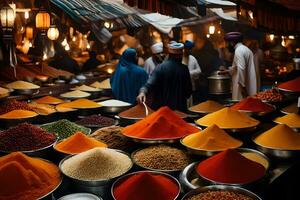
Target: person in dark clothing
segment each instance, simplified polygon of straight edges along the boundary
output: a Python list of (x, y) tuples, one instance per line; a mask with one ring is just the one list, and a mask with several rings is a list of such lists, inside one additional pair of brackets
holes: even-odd
[(59, 50), (61, 51), (56, 51), (56, 53), (53, 60), (50, 63), (49, 61), (49, 66), (51, 66), (57, 69), (65, 70), (66, 71), (76, 74), (78, 74), (80, 70), (79, 69), (78, 63), (64, 50)]
[(102, 63), (97, 59), (97, 53), (94, 51), (90, 51), (89, 54), (89, 58), (84, 64), (82, 68), (82, 71), (89, 71), (95, 68)]
[(187, 100), (192, 93), (192, 87), (190, 75), (189, 71), (187, 66), (181, 63), (182, 59), (184, 45), (181, 43), (174, 43), (169, 45), (169, 58), (161, 64), (153, 71), (152, 76), (148, 80), (144, 87), (140, 88), (140, 93), (137, 99), (140, 102), (146, 102), (146, 97), (150, 92), (152, 95), (152, 103), (151, 108), (155, 109), (159, 109), (160, 107), (167, 106), (174, 110), (187, 111)]

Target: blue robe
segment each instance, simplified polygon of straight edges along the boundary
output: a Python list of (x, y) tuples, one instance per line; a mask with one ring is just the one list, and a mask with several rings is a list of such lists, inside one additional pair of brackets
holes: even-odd
[(110, 80), (111, 85), (113, 94), (114, 95), (116, 99), (127, 102), (133, 104), (135, 104), (136, 100), (137, 95), (138, 96), (140, 88), (147, 82), (148, 76), (148, 75), (145, 70), (141, 67), (135, 64), (136, 62), (136, 50), (131, 48), (129, 48), (124, 51), (115, 71)]

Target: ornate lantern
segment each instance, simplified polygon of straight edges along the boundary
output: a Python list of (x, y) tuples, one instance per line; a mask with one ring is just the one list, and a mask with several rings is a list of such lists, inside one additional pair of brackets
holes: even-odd
[(33, 38), (33, 28), (29, 26), (27, 26), (25, 30), (25, 34), (27, 39), (30, 40), (34, 39)]
[(6, 6), (2, 7), (0, 11), (1, 25), (3, 30), (6, 31), (11, 31), (14, 26), (15, 17), (15, 13), (13, 9), (9, 6)]
[(47, 32), (47, 35), (50, 40), (57, 40), (59, 36), (59, 32), (58, 28), (54, 25), (51, 25)]
[(44, 10), (41, 10), (37, 13), (36, 18), (36, 28), (40, 29), (45, 31), (46, 30), (50, 27), (50, 14), (48, 13)]

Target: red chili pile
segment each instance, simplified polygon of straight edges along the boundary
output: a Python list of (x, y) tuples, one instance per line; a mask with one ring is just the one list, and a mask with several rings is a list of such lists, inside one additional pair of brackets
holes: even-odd
[(263, 177), (265, 173), (265, 169), (264, 166), (256, 162), (250, 160), (246, 158), (236, 151), (231, 149), (228, 149), (209, 158), (200, 163), (196, 168), (197, 173), (203, 177), (210, 180), (220, 183), (239, 184), (245, 184), (253, 182)]
[(1, 103), (0, 110), (0, 115), (3, 114), (7, 113), (14, 110), (27, 110), (32, 111), (31, 107), (25, 102), (18, 101), (14, 99), (10, 100), (5, 101), (2, 105)]
[(209, 191), (198, 194), (197, 194), (186, 199), (184, 200), (253, 200), (253, 199), (249, 197), (242, 194), (236, 193), (237, 192), (227, 191), (218, 190), (216, 191)]
[(56, 139), (55, 135), (47, 132), (40, 128), (31, 124), (27, 123), (23, 123), (4, 131), (0, 132), (0, 150), (3, 151), (11, 152), (18, 151), (28, 151), (40, 149), (48, 146), (54, 143)]
[(113, 193), (116, 200), (170, 200), (174, 200), (179, 192), (180, 189), (177, 183), (173, 180), (165, 175), (161, 174), (154, 173), (148, 172), (138, 172), (128, 177), (124, 180), (117, 183), (113, 189)]
[(269, 90), (263, 91), (255, 95), (254, 97), (259, 99), (263, 101), (274, 102), (282, 102), (284, 100), (284, 96), (276, 89), (271, 89)]
[(97, 115), (93, 115), (85, 117), (84, 118), (80, 120), (75, 122), (77, 124), (84, 126), (96, 126), (100, 128), (103, 127), (111, 126), (115, 124), (115, 120), (111, 118), (103, 116)]
[(230, 107), (235, 110), (249, 111), (254, 112), (270, 112), (274, 110), (274, 109), (275, 108), (270, 105), (263, 102), (259, 99), (254, 98), (250, 97), (243, 99), (239, 102)]
[(297, 78), (290, 81), (285, 82), (279, 85), (278, 88), (291, 91), (296, 92), (300, 92), (300, 77)]

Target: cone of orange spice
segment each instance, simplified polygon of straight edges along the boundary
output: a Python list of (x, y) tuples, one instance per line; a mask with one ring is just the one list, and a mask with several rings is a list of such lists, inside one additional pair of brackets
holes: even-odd
[(78, 132), (73, 135), (55, 145), (55, 147), (54, 148), (58, 151), (67, 154), (76, 154), (81, 153), (88, 150), (98, 147), (107, 147), (107, 145), (93, 138), (89, 137), (84, 134), (80, 132)]
[(60, 174), (59, 170), (57, 166), (47, 161), (36, 158), (31, 158), (19, 152), (15, 152), (4, 156), (0, 158), (0, 178), (1, 182), (0, 193), (0, 199), (11, 200), (27, 200), (38, 199), (52, 191), (60, 184), (61, 180)]

